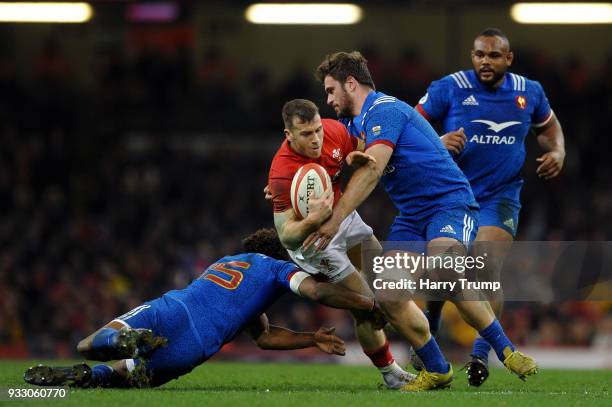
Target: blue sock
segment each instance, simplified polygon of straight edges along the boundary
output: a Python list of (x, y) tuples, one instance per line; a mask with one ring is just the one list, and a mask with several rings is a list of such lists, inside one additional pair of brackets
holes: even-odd
[(424, 364), (426, 369), (428, 372), (445, 373), (449, 371), (450, 367), (433, 336), (422, 348), (415, 350), (416, 354), (420, 357)]
[(488, 327), (479, 332), (480, 336), (486, 340), (492, 347), (501, 361), (505, 360), (504, 350), (508, 347), (510, 351), (514, 351), (515, 347), (505, 334), (498, 320), (496, 318)]
[(488, 342), (484, 339), (482, 337), (478, 336), (475, 340), (473, 344), (472, 356), (480, 358), (481, 360), (488, 361), (488, 357), (491, 347)]
[(428, 321), (430, 329), (431, 336), (435, 336), (439, 330), (441, 325), (441, 312), (436, 312), (434, 313), (427, 309), (424, 313)]
[(116, 337), (119, 331), (115, 329), (111, 328), (104, 328), (95, 335), (92, 341), (92, 347), (94, 351), (106, 350), (113, 347), (114, 342)]
[(91, 383), (92, 387), (106, 387), (112, 385), (113, 379), (114, 371), (112, 367), (102, 364), (98, 364), (100, 365), (95, 365), (92, 369), (92, 378)]

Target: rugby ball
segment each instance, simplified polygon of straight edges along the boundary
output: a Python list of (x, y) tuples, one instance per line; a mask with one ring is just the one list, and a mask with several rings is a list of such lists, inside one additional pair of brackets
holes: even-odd
[(320, 197), (327, 189), (332, 187), (331, 179), (326, 170), (320, 164), (310, 163), (301, 167), (296, 173), (293, 178), (291, 186), (291, 204), (298, 218), (301, 219), (308, 217), (308, 202), (311, 197)]

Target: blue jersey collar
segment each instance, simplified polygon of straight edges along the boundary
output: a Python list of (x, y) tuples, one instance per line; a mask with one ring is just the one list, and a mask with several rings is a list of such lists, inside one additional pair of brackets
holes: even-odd
[(383, 93), (372, 90), (367, 96), (362, 107), (361, 111), (359, 115), (353, 118), (353, 123), (361, 132), (363, 125), (362, 127), (362, 123), (366, 114), (371, 107), (378, 98), (385, 95)]
[[(480, 90), (492, 92), (491, 88), (488, 87), (482, 84), (477, 77), (476, 73), (474, 69), (467, 71), (467, 76), (471, 83), (473, 83), (476, 88)], [(509, 80), (509, 72), (507, 71), (504, 76), (504, 81), (499, 88), (492, 90), (494, 91), (511, 88), (511, 80)]]

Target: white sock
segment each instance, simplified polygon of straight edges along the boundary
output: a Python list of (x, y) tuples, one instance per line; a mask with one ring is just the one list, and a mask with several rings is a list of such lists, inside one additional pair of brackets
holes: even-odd
[(391, 373), (396, 375), (400, 375), (406, 372), (394, 361), (392, 363), (387, 366), (379, 368), (379, 371), (383, 374), (387, 373)]

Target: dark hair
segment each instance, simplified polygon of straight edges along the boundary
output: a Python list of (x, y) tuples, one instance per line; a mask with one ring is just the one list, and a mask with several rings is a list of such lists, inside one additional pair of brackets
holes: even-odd
[(260, 229), (243, 239), (242, 242), (243, 248), (245, 252), (254, 253), (260, 253), (279, 260), (289, 260), (287, 252), (282, 245), (275, 229), (271, 228)]
[(285, 103), (282, 109), (282, 118), (286, 129), (291, 129), (293, 125), (293, 118), (295, 117), (299, 118), (301, 122), (307, 123), (313, 120), (316, 115), (319, 114), (319, 109), (312, 101), (304, 99), (294, 99)]
[(481, 32), (476, 38), (483, 36), (488, 37), (495, 37), (495, 36), (499, 37), (503, 39), (509, 44), (509, 40), (508, 38), (500, 29), (496, 28), (487, 28)]
[(326, 56), (324, 60), (317, 68), (315, 72), (315, 76), (320, 82), (324, 81), (325, 77), (329, 75), (336, 80), (342, 83), (346, 82), (348, 76), (354, 77), (359, 83), (375, 89), (375, 85), (368, 68), (366, 58), (358, 51), (354, 51), (349, 53), (345, 52), (337, 52)]

